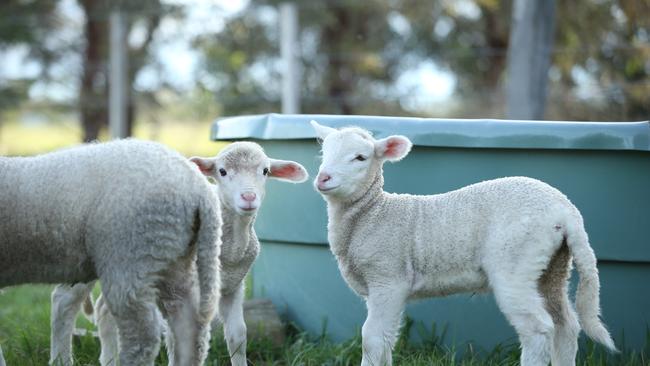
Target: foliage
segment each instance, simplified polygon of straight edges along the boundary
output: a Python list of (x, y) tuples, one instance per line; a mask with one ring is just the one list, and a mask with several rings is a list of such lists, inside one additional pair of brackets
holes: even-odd
[(30, 46), (30, 55), (32, 59), (36, 59), (46, 65), (50, 64), (62, 50), (53, 48), (54, 44), (48, 42), (48, 34), (61, 26), (60, 20), (55, 11), (58, 1), (14, 0), (3, 0), (0, 4), (0, 48), (21, 44)]
[[(109, 18), (110, 10), (119, 9), (125, 16), (125, 24), (127, 63), (128, 67), (126, 81), (127, 106), (126, 123), (127, 135), (131, 135), (133, 126), (135, 120), (136, 106), (133, 100), (135, 92), (133, 87), (137, 73), (147, 64), (151, 62), (149, 48), (156, 30), (165, 16), (174, 17), (179, 15), (177, 7), (164, 5), (160, 0), (150, 0), (134, 2), (121, 1), (112, 3), (108, 2), (91, 0), (78, 0), (85, 16), (85, 21), (83, 34), (85, 41), (85, 47), (82, 58), (83, 68), (79, 93), (79, 106), (81, 122), (84, 130), (83, 141), (93, 141), (98, 137), (100, 130), (108, 125), (108, 89), (109, 69), (107, 62), (109, 51), (109, 33), (110, 27)], [(141, 40), (137, 42), (130, 42), (129, 35), (132, 31), (139, 32)]]
[(70, 50), (70, 45), (61, 44), (49, 36), (63, 26), (63, 20), (56, 12), (57, 1), (43, 1), (3, 0), (0, 4), (0, 52), (13, 47), (22, 47), (26, 54), (26, 62), (35, 62), (40, 65), (38, 75), (11, 80), (4, 80), (0, 76), (0, 111), (18, 105), (20, 101), (25, 100), (30, 86), (38, 79), (50, 79), (49, 69), (60, 57)]
[[(301, 54), (303, 83), (301, 88), (303, 111), (307, 113), (379, 114), (405, 115), (423, 113), (459, 117), (503, 117), (505, 72), (513, 1), (475, 0), (460, 1), (376, 0), (361, 3), (348, 0), (323, 2), (297, 2), (301, 35), (299, 47)], [(557, 11), (555, 48), (552, 57), (550, 96), (546, 118), (562, 120), (645, 120), (650, 112), (650, 33), (650, 4), (644, 0), (580, 0), (572, 2), (556, 2)], [(246, 10), (228, 20), (223, 31), (198, 37), (195, 44), (202, 53), (204, 74), (215, 77), (205, 86), (216, 93), (227, 114), (257, 113), (279, 108), (280, 72), (277, 25), (279, 0), (252, 0)], [(422, 112), (403, 107), (410, 98), (410, 91), (398, 90), (394, 86), (403, 73), (433, 60), (439, 69), (451, 74), (456, 81), (454, 93), (457, 109), (445, 106), (438, 113), (432, 106)]]
[[(301, 33), (300, 45), (303, 81), (301, 92), (303, 96), (303, 111), (307, 113), (339, 113), (348, 114), (376, 112), (410, 114), (394, 103), (387, 102), (384, 96), (398, 76), (400, 60), (407, 51), (398, 33), (389, 26), (387, 15), (391, 8), (386, 1), (374, 1), (362, 3), (346, 1), (298, 3)], [(195, 45), (203, 53), (203, 71), (215, 79), (205, 86), (215, 91), (227, 114), (238, 114), (259, 112), (279, 109), (280, 69), (278, 57), (279, 51), (279, 34), (277, 28), (277, 1), (253, 0), (246, 11), (228, 20), (224, 30), (216, 34), (206, 34), (196, 38)]]
[[(556, 36), (556, 46), (553, 65), (560, 78), (556, 82), (556, 90), (558, 84), (573, 91), (573, 95), (560, 91), (562, 97), (569, 94), (569, 98), (558, 99), (566, 119), (618, 120), (622, 119), (639, 120), (647, 120), (650, 113), (650, 4), (647, 0), (623, 0), (583, 1), (578, 2), (564, 2), (558, 8), (558, 18)], [(583, 83), (589, 92), (582, 96), (577, 93)], [(585, 113), (592, 118), (584, 118)]]
[[(226, 115), (273, 110), (277, 110), (277, 90), (281, 89), (278, 82), (269, 83), (269, 79), (277, 81), (277, 73), (273, 70), (272, 59), (279, 52), (275, 44), (276, 37), (270, 25), (261, 23), (258, 9), (243, 13), (229, 21), (221, 32), (214, 34), (205, 34), (196, 38), (193, 45), (202, 51), (202, 76), (198, 81), (200, 88), (216, 92), (216, 101), (222, 104)], [(255, 68), (263, 72), (270, 72), (271, 75), (255, 75), (251, 70)]]

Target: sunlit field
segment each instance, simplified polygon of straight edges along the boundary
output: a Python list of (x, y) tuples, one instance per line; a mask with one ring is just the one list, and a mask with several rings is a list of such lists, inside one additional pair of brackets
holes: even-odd
[[(47, 152), (61, 148), (75, 145), (80, 143), (82, 134), (79, 124), (75, 121), (63, 121), (54, 123), (28, 124), (13, 122), (8, 122), (0, 125), (0, 154), (10, 156), (28, 156)], [(151, 124), (142, 123), (136, 124), (133, 137), (143, 139), (158, 141), (178, 151), (187, 157), (196, 155), (207, 156), (215, 155), (223, 144), (209, 140), (210, 126), (210, 121), (205, 122), (161, 122), (156, 128)], [(101, 142), (109, 139), (105, 130), (100, 137)]]

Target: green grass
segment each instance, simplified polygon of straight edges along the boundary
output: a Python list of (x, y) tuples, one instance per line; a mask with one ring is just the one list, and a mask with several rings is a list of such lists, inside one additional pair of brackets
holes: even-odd
[[(8, 365), (46, 365), (49, 357), (49, 298), (52, 286), (30, 285), (6, 289), (0, 296), (0, 341)], [(361, 339), (359, 335), (343, 343), (332, 343), (326, 336), (310, 337), (290, 324), (286, 341), (281, 345), (275, 345), (269, 340), (252, 340), (248, 348), (249, 363), (255, 365), (358, 365), (361, 360)], [(452, 350), (443, 345), (445, 331), (419, 331), (423, 341), (416, 344), (409, 342), (407, 335), (414, 325), (408, 318), (397, 343), (393, 357), (395, 365), (423, 366), (428, 365), (499, 366), (518, 365), (519, 351), (517, 344), (501, 345), (490, 351), (478, 351), (467, 345)], [(578, 366), (596, 366), (617, 365), (621, 366), (650, 365), (650, 343), (642, 353), (626, 351), (616, 355), (607, 355), (600, 346), (589, 342), (580, 349)], [(94, 337), (86, 336), (74, 341), (74, 355), (79, 365), (98, 365), (99, 343)], [(209, 355), (206, 365), (228, 365), (228, 355), (224, 341), (219, 337), (213, 337)], [(76, 323), (79, 328), (94, 329), (81, 315)], [(167, 365), (167, 359), (164, 350), (156, 360), (156, 365)]]

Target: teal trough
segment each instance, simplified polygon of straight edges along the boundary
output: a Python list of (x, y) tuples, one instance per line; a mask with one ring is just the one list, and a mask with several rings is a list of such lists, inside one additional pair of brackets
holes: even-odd
[[(334, 127), (356, 125), (370, 130), (377, 138), (399, 133), (408, 137), (414, 142), (414, 149), (402, 162), (385, 165), (385, 191), (418, 194), (436, 194), (456, 189), (475, 182), (506, 176), (529, 176), (546, 182), (563, 191), (582, 212), (590, 239), (599, 261), (603, 318), (619, 347), (641, 350), (647, 340), (650, 320), (650, 122), (622, 122), (618, 123), (431, 119), (392, 117), (269, 114), (224, 118), (214, 122), (211, 134), (213, 140), (252, 140), (261, 144), (270, 157), (296, 160), (305, 166), (313, 178), (319, 169), (319, 147), (309, 120)], [(269, 181), (267, 195), (256, 222), (256, 230), (263, 248), (252, 270), (254, 297), (270, 297), (283, 315), (311, 334), (320, 335), (324, 330), (331, 339), (339, 341), (355, 336), (363, 323), (366, 313), (364, 302), (349, 289), (342, 278), (327, 243), (327, 216), (325, 203), (310, 183), (291, 185)], [(460, 350), (470, 342), (475, 349), (491, 350), (495, 345), (517, 342), (516, 335), (496, 306), (492, 295), (464, 294), (415, 302), (407, 307), (406, 315), (414, 320), (413, 338), (430, 337), (433, 323), (437, 332), (446, 327), (444, 342)], [(575, 272), (572, 279), (572, 295), (577, 278)]]

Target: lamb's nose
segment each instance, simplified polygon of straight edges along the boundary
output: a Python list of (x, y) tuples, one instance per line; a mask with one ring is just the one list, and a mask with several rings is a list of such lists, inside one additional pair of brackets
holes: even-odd
[(318, 183), (324, 183), (330, 180), (331, 178), (331, 176), (329, 174), (325, 173), (320, 173), (317, 178)]
[(250, 202), (254, 201), (256, 197), (256, 194), (253, 192), (245, 192), (241, 194), (241, 198), (245, 201)]

